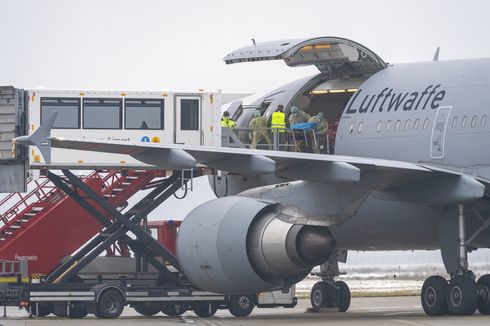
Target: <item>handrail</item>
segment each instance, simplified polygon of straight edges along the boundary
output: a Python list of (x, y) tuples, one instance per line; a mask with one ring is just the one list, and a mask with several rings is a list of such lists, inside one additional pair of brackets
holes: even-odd
[[(222, 139), (222, 147), (234, 147), (253, 148), (252, 144), (254, 136), (254, 131), (263, 131), (269, 137), (270, 143), (267, 143), (267, 139), (260, 137), (261, 143), (256, 144), (256, 149), (265, 149), (283, 151), (306, 152), (314, 152), (327, 154), (331, 153), (331, 139), (329, 133), (321, 134), (312, 129), (303, 129), (287, 128), (281, 129), (266, 127), (268, 128), (251, 128), (237, 127), (235, 128), (226, 128), (228, 132), (234, 133), (234, 138), (232, 142), (224, 131)], [(239, 144), (235, 143), (238, 139)]]
[(24, 209), (28, 207), (28, 206), (33, 203), (27, 204), (27, 201), (32, 197), (36, 196), (38, 200), (36, 201), (41, 201), (47, 197), (57, 189), (54, 185), (50, 186), (53, 188), (48, 192), (42, 191), (42, 195), (39, 195), (39, 191), (44, 188), (48, 188), (47, 184), (51, 182), (47, 178), (44, 182), (37, 184), (36, 188), (24, 196), (19, 193), (12, 193), (6, 198), (0, 202), (0, 206), (7, 202), (11, 198), (15, 195), (19, 195), (20, 199), (18, 202), (5, 212), (0, 215), (0, 219), (6, 224), (10, 221), (12, 217), (15, 217), (17, 212), (19, 211), (19, 207), (24, 204), (25, 205)]

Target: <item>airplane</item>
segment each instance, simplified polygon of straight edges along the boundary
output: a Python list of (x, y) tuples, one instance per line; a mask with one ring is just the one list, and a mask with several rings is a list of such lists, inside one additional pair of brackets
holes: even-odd
[(313, 115), (323, 111), (330, 123), (340, 116), (332, 153), (325, 154), (240, 148), (206, 147), (173, 144), (137, 143), (71, 139), (49, 136), (56, 114), (52, 114), (32, 135), (16, 138), (15, 143), (38, 146), (48, 163), (50, 147), (131, 155), (140, 161), (169, 170), (191, 169), (202, 166), (225, 173), (226, 181), (217, 186), (222, 196), (196, 207), (184, 220), (180, 228), (177, 243), (177, 257), (186, 277), (199, 287), (213, 292), (247, 294), (290, 286), (300, 281), (319, 265), (322, 280), (314, 285), (311, 294), (311, 305), (316, 312), (323, 307), (335, 307), (345, 312), (350, 306), (350, 290), (344, 282), (334, 280), (339, 274), (338, 262), (346, 262), (347, 251), (424, 250), (441, 250), (442, 259), (449, 277), (431, 276), (425, 280), (421, 293), (421, 303), (427, 315), (471, 315), (478, 309), (481, 314), (490, 314), (490, 274), (484, 275), (477, 280), (468, 263), (467, 252), (490, 247), (490, 158), (486, 141), (490, 131), (488, 95), (490, 91), (490, 58), (440, 61), (437, 52), (432, 61), (390, 65), (362, 44), (339, 37), (318, 37), (253, 44), (230, 53), (224, 59), (227, 64), (282, 59), (289, 66), (315, 65), (320, 72), (275, 89), (254, 102), (253, 110), (239, 102), (228, 109), (239, 127), (247, 126), (257, 107), (266, 118), (281, 104), (287, 113), (295, 106)]

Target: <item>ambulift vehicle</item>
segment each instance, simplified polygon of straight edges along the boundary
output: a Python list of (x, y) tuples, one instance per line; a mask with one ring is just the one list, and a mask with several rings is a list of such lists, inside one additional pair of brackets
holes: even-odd
[[(235, 316), (248, 316), (255, 307), (294, 307), (297, 303), (294, 287), (261, 294), (225, 295), (203, 291), (194, 287), (179, 270), (179, 265), (175, 255), (175, 239), (180, 222), (145, 222), (148, 214), (178, 190), (186, 187), (191, 177), (191, 171), (175, 171), (169, 176), (151, 183), (152, 190), (140, 201), (124, 213), (109, 204), (107, 200), (79, 178), (67, 170), (63, 170), (63, 177), (49, 171), (45, 172), (48, 178), (61, 190), (74, 200), (104, 226), (103, 230), (58, 266), (48, 275), (38, 280), (30, 276), (27, 280), (17, 273), (15, 282), (0, 284), (0, 304), (7, 306), (17, 306), (27, 309), (32, 316), (42, 317), (52, 313), (61, 317), (80, 318), (93, 314), (100, 318), (116, 318), (121, 314), (125, 306), (129, 305), (144, 316), (154, 315), (161, 311), (168, 316), (179, 316), (191, 308), (198, 317), (208, 317), (214, 315), (218, 309), (227, 309)], [(135, 253), (134, 257), (101, 257), (100, 254), (114, 243), (125, 245)], [(158, 241), (147, 233), (148, 229), (156, 229)], [(13, 267), (13, 272), (25, 264), (25, 261), (18, 261), (18, 267)], [(129, 237), (127, 231), (136, 235), (136, 239)], [(52, 234), (57, 237), (64, 234)]]

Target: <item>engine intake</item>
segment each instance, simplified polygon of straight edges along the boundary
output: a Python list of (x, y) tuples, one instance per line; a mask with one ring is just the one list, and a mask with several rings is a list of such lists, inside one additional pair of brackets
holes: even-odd
[(250, 294), (274, 289), (294, 284), (308, 275), (312, 268), (326, 261), (335, 248), (335, 241), (327, 227), (298, 225), (287, 222), (290, 217), (281, 212), (281, 206), (277, 203), (244, 197), (224, 197), (207, 202), (194, 209), (184, 220), (180, 227), (177, 239), (177, 258), (184, 273), (189, 280), (202, 289), (227, 294)]

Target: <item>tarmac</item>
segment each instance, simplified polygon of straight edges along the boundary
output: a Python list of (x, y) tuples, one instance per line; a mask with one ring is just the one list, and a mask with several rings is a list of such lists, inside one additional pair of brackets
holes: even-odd
[(28, 318), (27, 313), (23, 310), (11, 307), (6, 308), (8, 317), (0, 318), (0, 325), (5, 326), (36, 325), (42, 326), (55, 325), (68, 325), (72, 326), (87, 325), (118, 325), (122, 326), (129, 325), (180, 325), (184, 324), (216, 326), (223, 325), (322, 325), (388, 325), (490, 325), (490, 316), (484, 316), (477, 313), (472, 316), (457, 316), (429, 317), (425, 315), (420, 304), (420, 298), (416, 296), (409, 296), (405, 297), (387, 297), (353, 298), (349, 311), (344, 313), (329, 311), (324, 311), (316, 313), (310, 313), (306, 312), (310, 304), (308, 299), (300, 299), (296, 308), (256, 308), (250, 316), (242, 318), (233, 317), (227, 310), (219, 310), (213, 318), (198, 318), (191, 310), (180, 317), (170, 317), (160, 314), (150, 317), (143, 317), (139, 315), (131, 308), (127, 307), (120, 318), (111, 320), (99, 319), (91, 316), (81, 319), (71, 319), (55, 317), (51, 315), (43, 318)]

